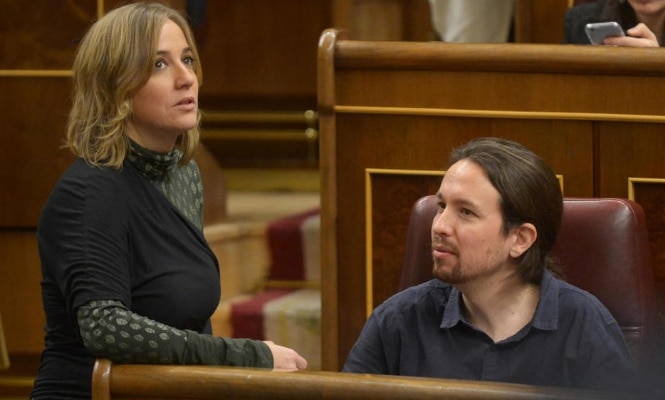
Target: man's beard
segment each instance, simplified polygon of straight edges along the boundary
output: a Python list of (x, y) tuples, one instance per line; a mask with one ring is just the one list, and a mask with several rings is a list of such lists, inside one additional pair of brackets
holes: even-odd
[(462, 267), (458, 261), (454, 266), (450, 267), (445, 266), (443, 261), (433, 257), (433, 267), (432, 272), (434, 277), (444, 282), (452, 284), (464, 283), (466, 279), (462, 272)]

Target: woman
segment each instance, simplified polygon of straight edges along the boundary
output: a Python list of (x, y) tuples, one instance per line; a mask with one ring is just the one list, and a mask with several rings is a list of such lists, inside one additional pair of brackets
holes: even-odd
[(95, 357), (105, 357), (119, 363), (157, 363), (230, 365), (290, 370), (305, 369), (308, 363), (293, 350), (270, 342), (212, 337), (209, 319), (219, 303), (220, 289), (218, 264), (202, 233), (202, 188), (198, 168), (192, 158), (199, 136), (198, 90), (202, 75), (193, 36), (184, 18), (173, 9), (154, 3), (135, 3), (113, 10), (94, 24), (81, 42), (73, 68), (73, 103), (69, 118), (66, 145), (79, 157), (63, 175), (44, 206), (37, 231), (42, 270), (42, 291), (46, 320), (45, 348), (31, 399), (90, 399), (92, 370)]
[(626, 32), (626, 37), (614, 37), (606, 39), (602, 44), (620, 46), (643, 47), (658, 47), (665, 44), (663, 28), (665, 24), (665, 0), (598, 0), (598, 1), (582, 4), (568, 9), (564, 22), (564, 28), (565, 34), (564, 43), (579, 44), (590, 44), (585, 32), (584, 28), (587, 23), (597, 22), (614, 21), (618, 22)]

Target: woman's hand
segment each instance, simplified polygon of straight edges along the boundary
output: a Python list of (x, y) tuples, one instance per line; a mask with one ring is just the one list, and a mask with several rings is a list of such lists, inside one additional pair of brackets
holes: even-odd
[(263, 341), (268, 346), (272, 353), (274, 362), (273, 371), (277, 371), (288, 372), (292, 371), (303, 370), (307, 368), (307, 361), (294, 350), (293, 349), (278, 345), (271, 341)]
[(655, 34), (643, 23), (639, 23), (638, 25), (626, 31), (627, 36), (619, 37), (607, 37), (603, 42), (604, 45), (608, 45), (632, 47), (659, 47), (659, 44)]

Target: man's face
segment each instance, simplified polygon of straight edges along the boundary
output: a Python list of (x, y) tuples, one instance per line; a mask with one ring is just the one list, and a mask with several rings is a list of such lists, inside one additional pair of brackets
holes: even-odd
[(434, 263), (434, 276), (443, 281), (454, 284), (465, 283), (478, 279), (491, 279), (498, 272), (510, 266), (509, 259), (511, 245), (515, 244), (515, 234), (503, 235), (503, 218), (500, 206), (500, 195), (490, 182), (484, 170), (477, 163), (464, 159), (452, 165), (443, 178), (437, 196), (439, 200), (439, 209), (432, 223), (432, 251)]

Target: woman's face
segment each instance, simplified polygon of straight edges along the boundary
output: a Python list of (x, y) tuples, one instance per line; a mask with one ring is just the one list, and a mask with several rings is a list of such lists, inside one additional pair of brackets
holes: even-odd
[(198, 82), (194, 67), (196, 61), (192, 57), (192, 52), (183, 32), (179, 26), (171, 20), (167, 20), (162, 27), (158, 42), (157, 51), (154, 55), (152, 74), (146, 83), (132, 96), (133, 113), (127, 125), (127, 135), (143, 147), (159, 152), (167, 152), (172, 150), (178, 137), (188, 130), (196, 126), (198, 111)]
[(635, 11), (638, 16), (657, 16), (665, 12), (665, 0), (628, 0), (630, 4)]

